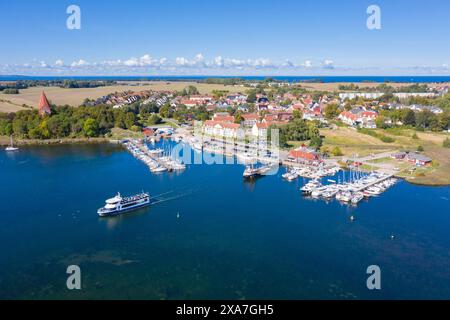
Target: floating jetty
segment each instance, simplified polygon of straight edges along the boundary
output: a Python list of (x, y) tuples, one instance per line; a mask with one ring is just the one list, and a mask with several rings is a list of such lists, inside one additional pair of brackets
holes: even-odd
[(296, 167), (288, 168), (287, 173), (283, 174), (283, 178), (289, 181), (293, 181), (300, 177), (312, 179), (318, 179), (329, 176), (333, 176), (337, 174), (341, 169), (340, 167), (336, 166), (324, 167), (326, 166), (313, 166), (305, 165), (301, 167)]
[(124, 142), (124, 145), (129, 152), (136, 158), (147, 164), (151, 172), (156, 173), (166, 172), (181, 171), (186, 169), (185, 165), (179, 161), (170, 157), (169, 155), (165, 155), (166, 151), (162, 149), (150, 149), (146, 144), (133, 140)]

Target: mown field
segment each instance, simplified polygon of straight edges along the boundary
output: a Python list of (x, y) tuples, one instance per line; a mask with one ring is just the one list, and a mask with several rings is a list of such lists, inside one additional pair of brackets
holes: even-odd
[[(421, 146), (424, 150), (424, 154), (433, 159), (433, 166), (411, 172), (409, 170), (412, 166), (402, 161), (397, 161), (386, 157), (370, 162), (376, 165), (382, 165), (389, 166), (400, 169), (402, 171), (401, 175), (411, 182), (420, 184), (433, 185), (450, 185), (450, 148), (443, 148), (443, 142), (449, 135), (445, 133), (419, 132), (408, 129), (385, 130), (379, 129), (373, 131), (381, 135), (390, 137), (396, 141), (390, 143), (386, 143), (377, 138), (346, 127), (339, 127), (335, 129), (327, 129), (321, 130), (321, 134), (325, 136), (324, 145), (329, 148), (339, 147), (345, 156), (352, 156), (356, 154), (360, 157), (365, 157), (372, 154), (389, 153), (399, 151), (415, 151)], [(418, 139), (411, 138), (415, 132)]]
[(162, 90), (176, 90), (180, 91), (190, 85), (195, 85), (201, 94), (208, 94), (215, 90), (226, 90), (231, 92), (244, 91), (247, 89), (241, 86), (229, 86), (214, 84), (203, 84), (192, 82), (157, 82), (131, 83), (112, 86), (93, 88), (71, 89), (67, 89), (56, 87), (34, 87), (22, 90), (17, 95), (5, 94), (0, 94), (0, 112), (14, 112), (25, 109), (22, 107), (24, 104), (33, 107), (37, 107), (42, 90), (44, 90), (51, 103), (58, 105), (64, 105), (79, 106), (86, 98), (95, 99), (114, 92), (153, 90), (157, 91)]

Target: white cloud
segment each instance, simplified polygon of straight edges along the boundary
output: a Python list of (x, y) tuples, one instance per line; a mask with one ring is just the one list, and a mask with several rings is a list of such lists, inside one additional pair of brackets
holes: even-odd
[(180, 66), (185, 66), (189, 65), (189, 61), (186, 58), (182, 57), (177, 57), (175, 61), (176, 64)]
[(302, 65), (303, 67), (307, 68), (311, 68), (313, 65), (311, 60), (305, 60)]
[(80, 59), (80, 60), (72, 62), (71, 67), (78, 67), (87, 66), (88, 64), (88, 62), (82, 59)]
[(140, 65), (139, 64), (139, 62), (137, 58), (133, 57), (134, 58), (131, 58), (123, 62), (125, 63), (122, 63), (126, 66), (132, 67)]
[(334, 61), (332, 60), (327, 59), (322, 62), (322, 66), (327, 69), (334, 69)]
[(214, 58), (214, 64), (218, 67), (223, 67), (224, 65), (224, 61), (222, 57), (223, 56), (218, 56)]
[(27, 63), (12, 65), (0, 64), (1, 74), (48, 75), (52, 74), (59, 75), (215, 75), (219, 74), (228, 75), (265, 75), (269, 74), (276, 75), (333, 75), (338, 71), (342, 74), (383, 74), (387, 75), (396, 73), (401, 74), (409, 73), (414, 74), (450, 74), (450, 67), (447, 63), (436, 66), (399, 67), (394, 70), (380, 67), (376, 68), (368, 66), (364, 68), (360, 67), (342, 66), (336, 67), (334, 61), (330, 59), (310, 59), (299, 61), (288, 59), (280, 61), (273, 61), (268, 58), (245, 58), (217, 56), (209, 58), (200, 53), (191, 57), (180, 56), (174, 59), (169, 59), (165, 57), (154, 57), (149, 54), (126, 59), (106, 60), (95, 62), (88, 62), (83, 59), (76, 60), (71, 63), (67, 64), (61, 59), (57, 60), (51, 65), (37, 59)]

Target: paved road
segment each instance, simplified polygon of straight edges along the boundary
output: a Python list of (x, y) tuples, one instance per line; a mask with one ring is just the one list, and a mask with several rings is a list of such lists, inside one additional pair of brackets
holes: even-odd
[(388, 158), (394, 153), (396, 152), (394, 151), (388, 151), (390, 152), (386, 152), (374, 154), (364, 157), (342, 157), (343, 161), (348, 161), (346, 160), (353, 161), (364, 163), (375, 160), (379, 159)]

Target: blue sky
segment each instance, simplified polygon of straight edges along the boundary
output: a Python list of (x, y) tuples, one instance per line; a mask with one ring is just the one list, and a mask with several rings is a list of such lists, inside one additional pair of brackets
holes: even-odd
[[(450, 74), (450, 43), (447, 38), (450, 31), (450, 0), (371, 0), (315, 0), (311, 1), (291, 0), (208, 0), (121, 1), (93, 0), (34, 0), (0, 1), (0, 29), (2, 33), (2, 48), (0, 52), (0, 74), (53, 75), (195, 75), (202, 74), (225, 75), (357, 75)], [(382, 30), (369, 30), (366, 26), (367, 6), (377, 4), (381, 9)], [(67, 30), (67, 7), (72, 4), (78, 5), (81, 10), (81, 30)]]

